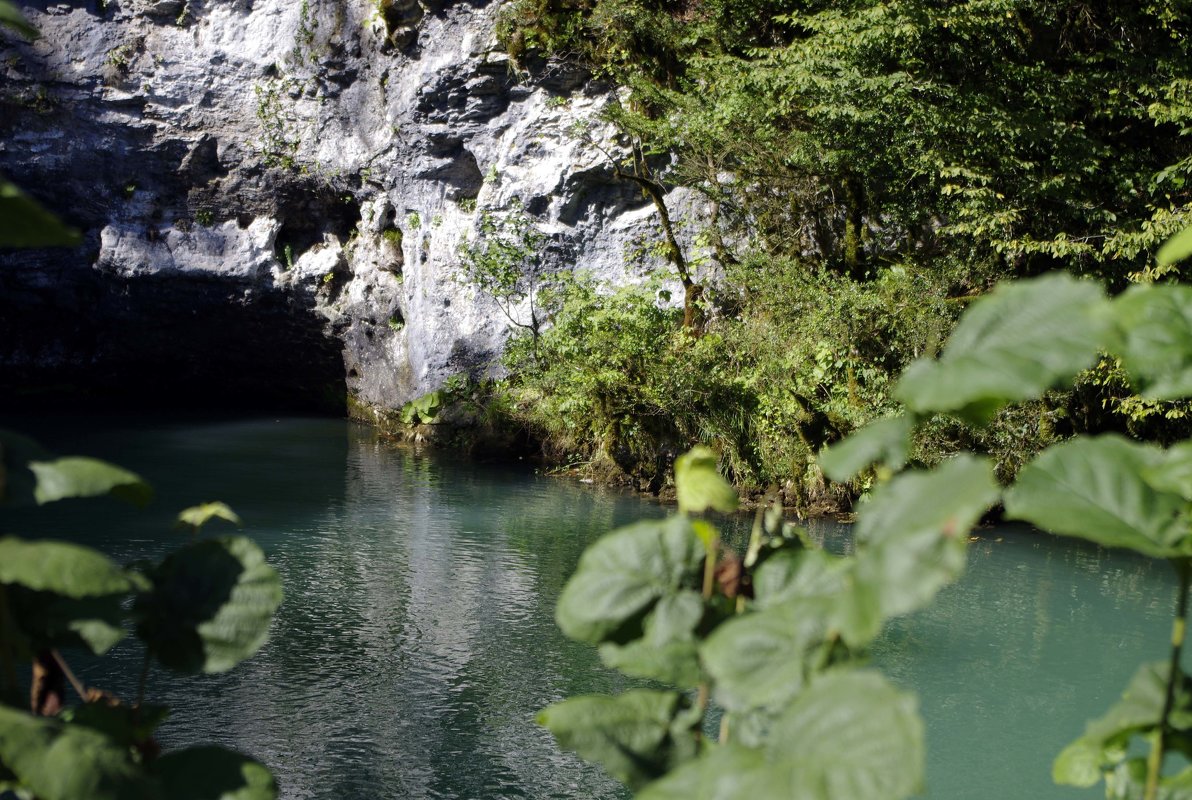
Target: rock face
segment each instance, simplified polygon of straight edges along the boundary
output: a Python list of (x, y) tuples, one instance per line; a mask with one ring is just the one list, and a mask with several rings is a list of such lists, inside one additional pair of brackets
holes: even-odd
[(0, 251), (0, 397), (11, 399), (34, 388), (96, 399), (116, 397), (169, 407), (190, 401), (333, 409), (349, 394), (369, 405), (392, 409), (439, 386), (453, 374), (491, 375), (508, 330), (494, 303), (456, 278), (459, 242), (476, 234), (479, 215), (521, 203), (547, 237), (550, 269), (585, 269), (612, 283), (633, 279), (659, 264), (630, 255), (658, 237), (653, 208), (633, 185), (615, 180), (606, 154), (618, 147), (598, 115), (611, 96), (580, 74), (542, 68), (534, 77), (516, 70), (494, 40), (498, 5), (406, 0), (79, 0), (74, 3), (25, 2), (25, 13), (44, 35), (33, 44), (0, 35), (0, 171), (85, 233), (85, 245), (75, 250)]

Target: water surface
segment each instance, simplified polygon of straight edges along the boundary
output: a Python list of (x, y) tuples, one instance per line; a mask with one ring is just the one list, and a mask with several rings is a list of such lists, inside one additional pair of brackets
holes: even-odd
[[(565, 640), (552, 623), (554, 601), (587, 542), (613, 527), (666, 512), (652, 502), (511, 468), (480, 465), (393, 447), (358, 426), (331, 420), (98, 423), (17, 421), (57, 450), (103, 456), (143, 474), (159, 492), (149, 511), (137, 512), (106, 501), (65, 503), (7, 519), (10, 529), (81, 540), (123, 560), (162, 555), (180, 541), (169, 522), (180, 507), (217, 498), (234, 506), (282, 576), (287, 594), (268, 643), (258, 656), (225, 675), (187, 678), (154, 671), (148, 696), (174, 709), (160, 734), (167, 748), (212, 741), (247, 752), (272, 766), (286, 798), (615, 798), (628, 795), (598, 769), (556, 749), (551, 736), (532, 722), (537, 708), (573, 693), (619, 691), (629, 683), (601, 666), (592, 648)], [(968, 574), (927, 611), (895, 622), (875, 648), (875, 661), (895, 682), (919, 692), (929, 740), (928, 797), (944, 800), (1090, 797), (1050, 784), (1050, 762), (1059, 749), (1116, 698), (1141, 660), (1163, 658), (1175, 584), (1164, 565), (1020, 529), (982, 531), (972, 547)], [(79, 665), (85, 681), (132, 697), (142, 657), (135, 642), (124, 642), (106, 659)], [(829, 547), (847, 547), (847, 529), (824, 526)]]

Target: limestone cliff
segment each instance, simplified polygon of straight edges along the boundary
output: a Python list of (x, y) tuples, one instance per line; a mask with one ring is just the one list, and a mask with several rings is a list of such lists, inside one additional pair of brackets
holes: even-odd
[(72, 3), (25, 2), (23, 10), (44, 36), (33, 44), (6, 37), (0, 44), (0, 170), (86, 234), (77, 251), (0, 252), (0, 393), (12, 397), (33, 387), (83, 391), (89, 397), (136, 396), (163, 407), (190, 400), (332, 408), (348, 393), (371, 405), (392, 408), (437, 387), (452, 374), (488, 374), (508, 332), (494, 304), (456, 279), (457, 248), (475, 230), (481, 209), (505, 210), (517, 197), (549, 237), (548, 255), (554, 269), (585, 269), (617, 282), (649, 266), (626, 256), (654, 236), (653, 208), (634, 186), (615, 180), (607, 158), (576, 126), (610, 137), (597, 115), (610, 96), (586, 77), (545, 63), (529, 73), (516, 69), (495, 43), (498, 4), (392, 0), (89, 0)]

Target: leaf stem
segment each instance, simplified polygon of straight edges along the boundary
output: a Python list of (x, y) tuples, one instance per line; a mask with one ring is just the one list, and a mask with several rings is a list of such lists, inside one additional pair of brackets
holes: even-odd
[[(715, 588), (715, 575), (719, 552), (719, 537), (714, 535), (705, 544), (705, 553), (704, 570), (702, 586), (702, 596), (705, 602), (711, 601)], [(710, 693), (710, 686), (706, 679), (699, 683), (697, 698), (697, 704), (700, 714), (696, 734), (697, 742), (702, 736), (702, 731), (708, 705)]]
[(1165, 699), (1161, 716), (1152, 741), (1152, 747), (1147, 760), (1147, 778), (1143, 800), (1155, 800), (1165, 752), (1167, 731), (1169, 726), (1169, 718), (1174, 706), (1177, 686), (1181, 683), (1182, 673), (1180, 664), (1181, 652), (1186, 634), (1189, 586), (1192, 575), (1192, 560), (1185, 558), (1171, 560), (1179, 578), (1179, 589), (1177, 610), (1172, 626), (1171, 651)]
[(57, 649), (52, 649), (50, 652), (52, 656), (76, 693), (82, 701), (86, 702), (86, 689), (77, 678), (67, 664)]

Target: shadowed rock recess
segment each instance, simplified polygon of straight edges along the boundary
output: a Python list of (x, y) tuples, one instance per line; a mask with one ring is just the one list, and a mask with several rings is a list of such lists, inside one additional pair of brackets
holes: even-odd
[(455, 279), (458, 246), (477, 231), (481, 211), (510, 209), (517, 201), (537, 217), (554, 270), (582, 269), (611, 282), (635, 281), (653, 266), (640, 245), (656, 236), (652, 206), (635, 188), (615, 180), (606, 156), (618, 143), (598, 115), (610, 98), (605, 88), (548, 64), (530, 74), (516, 70), (494, 40), (497, 4), (359, 0), (79, 0), (69, 3), (28, 2), (22, 7), (43, 36), (33, 44), (0, 34), (0, 170), (85, 234), (76, 250), (0, 251), (0, 404), (104, 404), (167, 409), (185, 405), (342, 411), (349, 396), (367, 408), (391, 409), (436, 388), (453, 375), (491, 376), (509, 329), (494, 303)]

